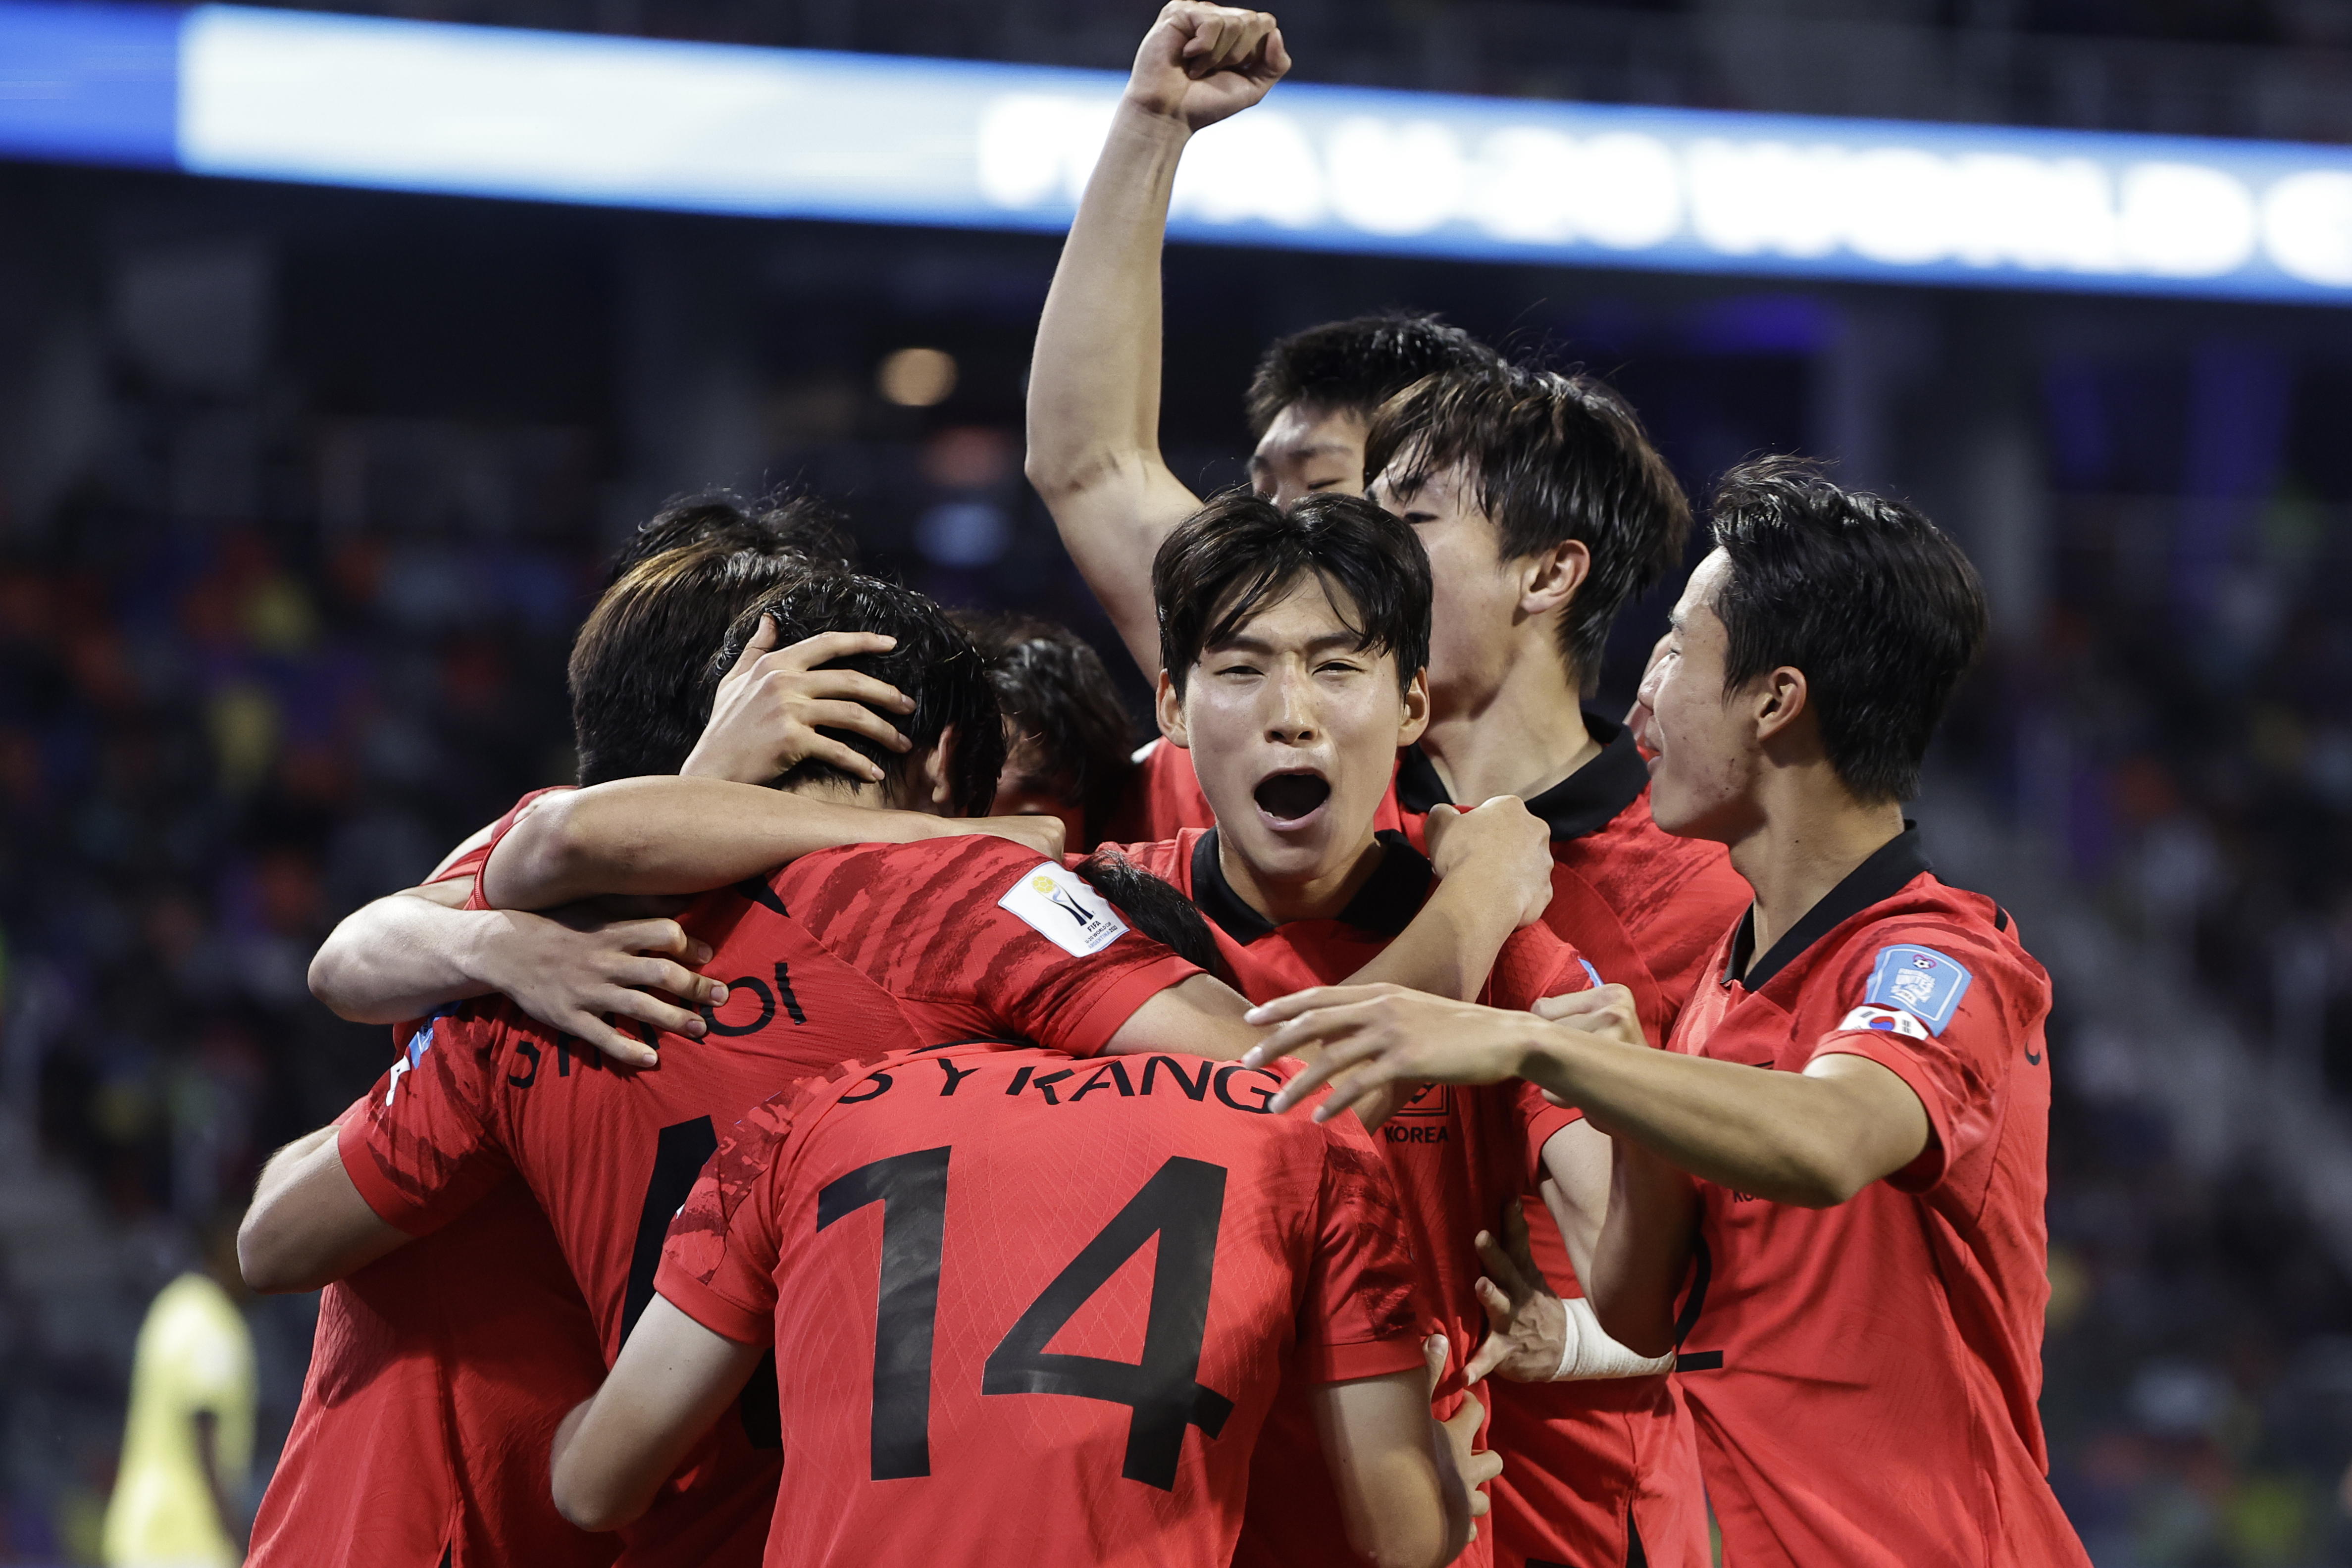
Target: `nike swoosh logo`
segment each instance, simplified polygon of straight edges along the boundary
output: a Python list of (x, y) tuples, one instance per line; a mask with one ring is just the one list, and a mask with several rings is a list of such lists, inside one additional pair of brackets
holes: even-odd
[(2042, 1060), (2042, 1056), (2030, 1051), (2025, 1053), (2025, 1059), (2030, 1065), (2040, 1065)]

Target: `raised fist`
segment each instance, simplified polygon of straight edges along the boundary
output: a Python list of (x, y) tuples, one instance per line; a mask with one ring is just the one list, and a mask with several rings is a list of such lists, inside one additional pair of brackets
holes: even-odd
[(1275, 19), (1270, 14), (1186, 0), (1174, 0), (1165, 6), (1139, 47), (1125, 95), (1127, 103), (1152, 114), (1180, 121), (1188, 131), (1198, 131), (1256, 103), (1291, 66)]

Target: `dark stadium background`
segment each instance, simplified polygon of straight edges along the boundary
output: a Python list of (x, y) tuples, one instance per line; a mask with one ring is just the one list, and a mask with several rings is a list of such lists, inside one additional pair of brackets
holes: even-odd
[[(811, 487), (847, 507), (867, 561), (950, 601), (1057, 616), (1117, 651), (1020, 475), (1022, 375), (1057, 247), (1051, 238), (671, 216), (0, 163), (0, 1562), (89, 1562), (120, 1439), (131, 1344), (147, 1297), (235, 1220), (263, 1155), (340, 1110), (383, 1063), (385, 1031), (339, 1024), (302, 988), (311, 948), (348, 909), (413, 878), (524, 789), (569, 778), (562, 660), (611, 543), (667, 495), (706, 483)], [(1999, 649), (1947, 729), (1922, 814), (1939, 861), (2010, 904), (2057, 975), (2047, 1416), (2061, 1493), (2103, 1567), (2352, 1562), (2352, 318), (2340, 311), (1986, 291), (1821, 287), (1176, 246), (1169, 251), (1166, 439), (1175, 470), (1208, 488), (1242, 478), (1241, 384), (1269, 336), (1389, 303), (1431, 308), (1503, 344), (1589, 365), (1628, 392), (1695, 493), (1745, 454), (1807, 449), (1919, 501), (1968, 542), (1998, 595)], [(2352, 5), (2344, 0), (1662, 0), (1651, 5), (1298, 0), (1280, 10), (1303, 78), (1628, 101), (2340, 141), (2352, 139)], [(1102, 0), (429, 0), (384, 9), (440, 20), (1121, 67), (1152, 7)], [(250, 1302), (262, 1358), (262, 1477), (299, 1391), (312, 1299)], [(880, 365), (908, 347), (952, 356), (954, 390), (926, 408), (882, 396)], [(1621, 710), (1670, 591), (1620, 628), (1600, 706)]]

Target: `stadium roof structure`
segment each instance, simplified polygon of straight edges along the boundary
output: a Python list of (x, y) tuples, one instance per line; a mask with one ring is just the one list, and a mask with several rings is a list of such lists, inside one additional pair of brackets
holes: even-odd
[[(1197, 137), (1176, 188), (1170, 235), (1196, 242), (1628, 269), (2337, 304), (2352, 303), (2352, 149), (2304, 144), (1490, 99), (1286, 81), (1263, 105)], [(1123, 82), (1114, 72), (518, 30), (221, 5), (186, 8), (0, 0), (0, 157), (173, 169), (197, 175), (742, 215), (1055, 232), (1068, 225)]]

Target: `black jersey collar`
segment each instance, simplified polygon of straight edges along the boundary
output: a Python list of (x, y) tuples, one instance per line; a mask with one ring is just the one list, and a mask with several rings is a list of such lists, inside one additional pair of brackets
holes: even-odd
[[(1342, 922), (1391, 938), (1402, 933), (1424, 903), (1433, 876), (1431, 863), (1399, 832), (1385, 830), (1375, 836), (1385, 851), (1376, 870), (1337, 917)], [(1197, 840), (1191, 868), (1193, 900), (1202, 912), (1231, 936), (1246, 946), (1277, 928), (1235, 893), (1223, 874), (1219, 858), (1217, 831), (1213, 828)]]
[[(1648, 768), (1628, 727), (1588, 711), (1582, 716), (1588, 731), (1601, 746), (1601, 753), (1556, 785), (1525, 802), (1529, 811), (1548, 823), (1552, 840), (1572, 840), (1601, 831), (1636, 800), (1649, 782)], [(1438, 804), (1453, 803), (1432, 762), (1418, 744), (1404, 750), (1394, 785), (1399, 806), (1407, 810), (1423, 814)]]
[(1839, 925), (1874, 904), (1892, 897), (1918, 874), (1934, 870), (1924, 852), (1916, 823), (1906, 820), (1905, 831), (1865, 860), (1821, 899), (1742, 977), (1740, 967), (1754, 946), (1753, 904), (1742, 915), (1720, 982), (1727, 987), (1737, 977), (1751, 994), (1762, 988), (1793, 960)]

